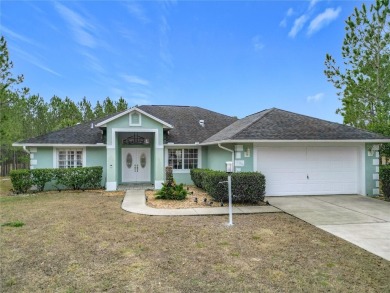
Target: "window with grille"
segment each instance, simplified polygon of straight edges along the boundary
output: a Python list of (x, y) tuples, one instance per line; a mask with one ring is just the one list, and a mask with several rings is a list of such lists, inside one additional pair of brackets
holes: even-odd
[(168, 149), (168, 165), (177, 170), (189, 169), (193, 169), (198, 167), (198, 149)]
[(60, 149), (62, 150), (58, 150), (58, 167), (61, 168), (68, 168), (83, 167), (83, 151), (79, 149)]

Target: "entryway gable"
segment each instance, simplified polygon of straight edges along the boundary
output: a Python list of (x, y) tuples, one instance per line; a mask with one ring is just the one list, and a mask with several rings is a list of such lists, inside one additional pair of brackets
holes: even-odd
[[(119, 116), (105, 124), (107, 136), (107, 190), (115, 190), (119, 184), (123, 183), (142, 182), (149, 182), (155, 185), (155, 188), (160, 188), (164, 178), (163, 153), (163, 145), (164, 129), (169, 128), (166, 123), (144, 114), (144, 111), (134, 109), (125, 115)], [(127, 164), (127, 156), (130, 161), (130, 155), (132, 163)], [(146, 160), (146, 165), (142, 168), (141, 163)], [(140, 149), (138, 151), (129, 149)]]
[[(169, 129), (174, 127), (172, 125), (146, 112), (136, 107), (134, 107), (127, 110), (107, 119), (101, 122), (96, 125), (98, 127), (107, 127), (108, 124), (114, 121), (120, 121), (124, 122), (122, 126), (120, 127), (133, 126), (143, 126), (142, 121), (143, 117), (147, 117), (152, 120), (160, 124), (165, 128)], [(125, 117), (124, 119), (122, 118)], [(126, 121), (127, 118), (127, 123)], [(145, 124), (144, 127), (146, 126)]]

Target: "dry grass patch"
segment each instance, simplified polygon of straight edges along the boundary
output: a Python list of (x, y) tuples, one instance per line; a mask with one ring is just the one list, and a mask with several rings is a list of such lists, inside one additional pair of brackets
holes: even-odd
[(4, 196), (12, 194), (11, 193), (12, 185), (11, 181), (9, 177), (0, 177), (0, 196)]
[(26, 224), (20, 228), (1, 226), (0, 249), (0, 283), (2, 292), (219, 292), (389, 292), (390, 263), (355, 246), (286, 214), (234, 215), (235, 226), (227, 227), (227, 216), (169, 217), (155, 217), (130, 214), (120, 209), (122, 196), (108, 196), (103, 192), (54, 192), (23, 197), (17, 196), (0, 198), (1, 209), (0, 223), (20, 221)]

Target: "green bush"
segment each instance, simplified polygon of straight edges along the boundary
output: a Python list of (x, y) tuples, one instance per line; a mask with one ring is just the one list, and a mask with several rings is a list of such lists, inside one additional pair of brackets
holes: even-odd
[(69, 188), (76, 190), (95, 189), (101, 188), (101, 184), (103, 169), (104, 168), (99, 166), (97, 167), (86, 167), (62, 169), (36, 169), (28, 170), (24, 169), (11, 171), (10, 175), (13, 188), (15, 193), (25, 193), (34, 185), (36, 185), (38, 191), (43, 191), (45, 187), (46, 183), (50, 182), (54, 180), (58, 189)]
[(208, 172), (213, 172), (212, 170), (208, 169), (191, 169), (190, 172), (191, 178), (195, 185), (196, 186), (199, 188), (205, 189), (204, 188), (204, 186), (202, 185), (204, 178), (205, 174)]
[(40, 192), (44, 190), (45, 186), (45, 184), (53, 180), (53, 169), (33, 169), (31, 170), (30, 170), (32, 177), (32, 184), (36, 186), (38, 191)]
[(390, 165), (384, 165), (380, 166), (379, 176), (381, 181), (382, 186), (381, 188), (384, 196), (387, 201), (390, 201)]
[(55, 169), (54, 174), (55, 183), (57, 187), (62, 186), (76, 190), (80, 190), (100, 188), (101, 184), (103, 168), (101, 167), (79, 167), (77, 168), (71, 168)]
[[(252, 203), (264, 200), (265, 188), (265, 179), (264, 175), (258, 172), (240, 172), (232, 174), (232, 198), (233, 202), (238, 203), (248, 202)], [(222, 171), (214, 171), (206, 169), (193, 169), (191, 173), (191, 178), (196, 186), (203, 189), (212, 196), (215, 201), (228, 201), (228, 190), (227, 179), (228, 175)]]
[(22, 169), (18, 170), (13, 170), (10, 172), (10, 176), (13, 187), (14, 192), (18, 194), (21, 193), (26, 193), (32, 186), (33, 185), (32, 178), (30, 170), (25, 169)]
[(162, 184), (163, 186), (160, 190), (156, 192), (156, 199), (178, 200), (183, 200), (186, 198), (188, 193), (183, 184), (178, 184), (178, 185), (173, 182), (173, 184), (165, 183)]

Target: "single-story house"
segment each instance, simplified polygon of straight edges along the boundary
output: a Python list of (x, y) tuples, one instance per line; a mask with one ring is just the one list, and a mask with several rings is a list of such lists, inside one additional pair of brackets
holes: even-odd
[(187, 106), (144, 105), (133, 107), (125, 111), (89, 122), (80, 124), (16, 143), (13, 146), (22, 146), (30, 155), (31, 168), (64, 168), (84, 166), (103, 166), (103, 180), (107, 190), (116, 190), (118, 185), (142, 182), (153, 184), (156, 189), (161, 188), (165, 174), (165, 166), (172, 166), (175, 180), (180, 183), (191, 184), (190, 168), (207, 168), (217, 170), (225, 170), (225, 162), (233, 161), (235, 172), (260, 171), (266, 176), (266, 195), (309, 195), (332, 194), (351, 194), (374, 195), (379, 193), (379, 144), (390, 142), (390, 138), (378, 134), (348, 126), (290, 112), (274, 108), (261, 111), (241, 119), (225, 115), (198, 107)]

